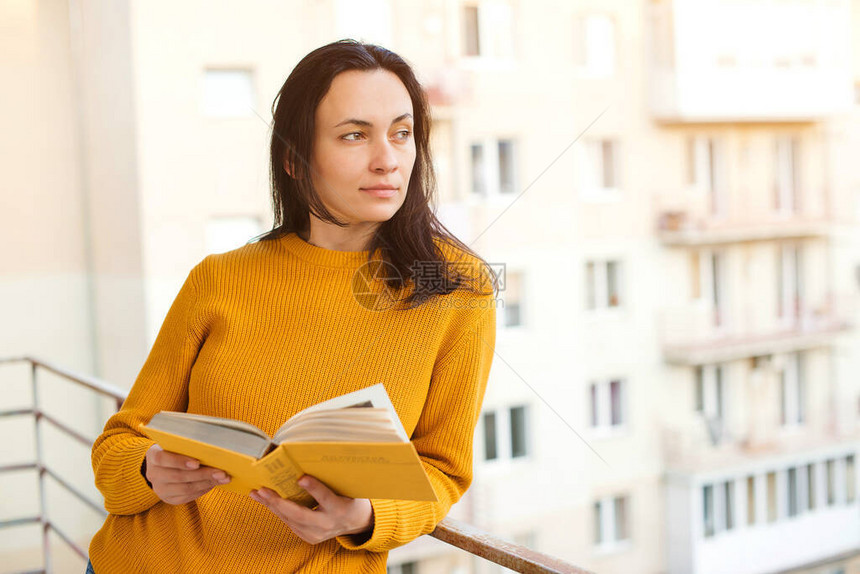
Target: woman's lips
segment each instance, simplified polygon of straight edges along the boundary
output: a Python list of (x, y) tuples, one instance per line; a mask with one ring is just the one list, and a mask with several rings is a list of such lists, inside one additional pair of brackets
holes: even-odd
[(360, 188), (360, 190), (376, 197), (384, 198), (388, 198), (392, 197), (397, 194), (398, 189), (394, 188), (389, 188)]

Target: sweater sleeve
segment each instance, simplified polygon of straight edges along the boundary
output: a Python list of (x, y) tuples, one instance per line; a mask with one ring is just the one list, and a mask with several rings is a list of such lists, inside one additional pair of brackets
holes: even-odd
[(202, 263), (199, 263), (189, 274), (168, 312), (151, 350), (122, 408), (107, 421), (103, 432), (93, 444), (92, 461), (96, 486), (104, 496), (106, 510), (110, 513), (128, 515), (143, 512), (161, 501), (146, 483), (140, 471), (145, 454), (154, 442), (137, 431), (138, 424), (148, 422), (152, 415), (162, 410), (184, 411), (187, 406), (189, 377), (204, 337), (197, 318), (197, 307)]
[(345, 549), (384, 552), (407, 543), (420, 536), (431, 532), (470, 486), (472, 479), (473, 441), (474, 431), (480, 412), (494, 354), (496, 323), (495, 307), (488, 298), (477, 312), (477, 318), (469, 324), (457, 338), (452, 350), (434, 366), (431, 383), (422, 413), (412, 436), (412, 441), (421, 459), (439, 502), (370, 499), (374, 514), (374, 526), (369, 538), (365, 535), (361, 541), (354, 536), (340, 536), (336, 538)]

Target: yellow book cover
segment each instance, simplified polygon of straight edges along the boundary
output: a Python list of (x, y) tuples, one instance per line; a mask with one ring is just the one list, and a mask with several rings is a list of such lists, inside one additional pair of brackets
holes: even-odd
[(276, 491), (281, 496), (312, 507), (316, 503), (305, 490), (298, 486), (297, 481), (303, 474), (314, 476), (338, 494), (355, 498), (372, 498), (437, 501), (437, 499), (417, 452), (407, 437), (382, 383), (315, 405), (294, 415), (271, 438), (254, 426), (238, 421), (184, 413), (160, 412), (146, 425), (140, 425), (139, 430), (166, 450), (194, 458), (202, 464), (223, 470), (231, 477), (230, 483), (218, 487), (229, 491), (244, 494), (264, 486)]

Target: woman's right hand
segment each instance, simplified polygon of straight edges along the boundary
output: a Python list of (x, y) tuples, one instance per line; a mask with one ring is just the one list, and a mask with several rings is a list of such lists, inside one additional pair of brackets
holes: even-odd
[(214, 468), (200, 465), (197, 460), (176, 453), (165, 451), (155, 443), (146, 453), (146, 479), (151, 483), (153, 491), (163, 501), (169, 504), (176, 505), (187, 503), (203, 495), (216, 486), (229, 483), (230, 479), (225, 472)]

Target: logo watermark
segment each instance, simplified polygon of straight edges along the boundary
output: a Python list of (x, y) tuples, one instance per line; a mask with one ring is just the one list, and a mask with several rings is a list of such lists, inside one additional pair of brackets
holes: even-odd
[[(486, 264), (462, 262), (417, 261), (411, 266), (412, 274), (411, 278), (418, 289), (430, 291), (453, 291), (459, 285), (458, 281), (463, 280), (467, 283), (500, 292), (505, 290), (506, 281), (506, 263), (490, 263)], [(351, 284), (351, 290), (354, 298), (359, 305), (370, 311), (386, 311), (399, 302), (396, 284), (402, 284), (402, 276), (394, 265), (382, 260), (375, 260), (365, 263), (355, 271)], [(504, 300), (498, 296), (492, 299), (462, 299), (442, 297), (435, 297), (429, 302), (444, 309), (451, 308), (504, 308)]]

